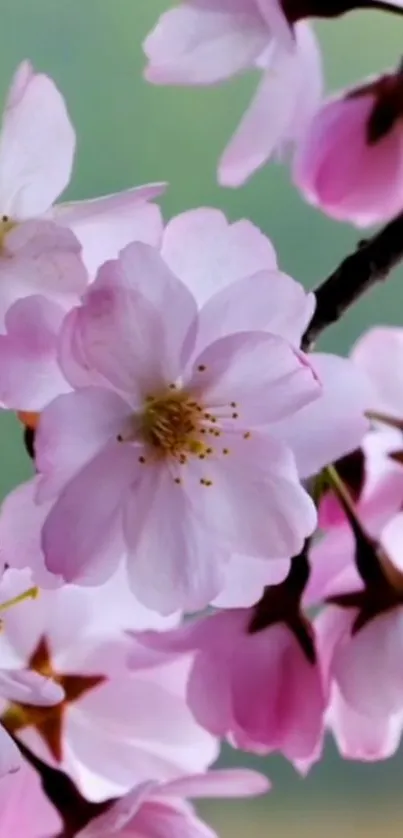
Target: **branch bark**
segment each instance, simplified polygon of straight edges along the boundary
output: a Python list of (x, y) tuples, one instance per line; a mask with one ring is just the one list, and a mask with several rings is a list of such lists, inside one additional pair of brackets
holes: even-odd
[(317, 304), (315, 313), (302, 339), (302, 348), (306, 351), (312, 349), (319, 335), (329, 326), (337, 322), (354, 303), (377, 283), (386, 279), (390, 273), (403, 259), (403, 212), (380, 231), (370, 238), (360, 243), (356, 251), (345, 259), (331, 276), (322, 283), (315, 291)]
[(53, 805), (60, 815), (63, 822), (63, 827), (57, 838), (74, 838), (92, 819), (101, 814), (111, 805), (111, 801), (99, 804), (92, 803), (84, 799), (74, 784), (66, 774), (45, 764), (38, 758), (19, 740), (14, 740), (25, 759), (40, 776), (44, 794)]

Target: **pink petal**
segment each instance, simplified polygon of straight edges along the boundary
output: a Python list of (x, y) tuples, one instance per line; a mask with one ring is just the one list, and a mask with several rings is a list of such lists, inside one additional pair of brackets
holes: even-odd
[(189, 288), (200, 305), (206, 302), (213, 295), (240, 279), (250, 277), (263, 270), (272, 271), (277, 268), (276, 254), (270, 240), (255, 226), (247, 220), (242, 220), (230, 225), (222, 212), (216, 209), (202, 208), (188, 211), (177, 216), (167, 224), (163, 237), (162, 254), (169, 267)]
[(0, 669), (0, 693), (1, 697), (10, 701), (46, 707), (58, 704), (64, 699), (64, 690), (55, 682), (50, 678), (46, 678), (34, 671), (22, 670), (8, 670)]
[(43, 528), (42, 545), (47, 569), (52, 573), (61, 574), (66, 581), (87, 585), (98, 585), (110, 578), (118, 564), (123, 552), (121, 533), (121, 511), (125, 493), (131, 483), (136, 480), (136, 471), (139, 467), (137, 455), (125, 446), (117, 443), (102, 451), (67, 484), (49, 514)]
[(236, 430), (236, 424), (231, 418), (234, 411), (230, 403), (236, 403), (235, 419), (239, 419), (241, 429), (275, 422), (286, 417), (320, 396), (321, 386), (306, 356), (296, 350), (287, 342), (278, 336), (262, 332), (243, 332), (218, 339), (204, 350), (195, 360), (190, 385), (192, 393), (200, 393), (206, 408), (224, 421), (224, 426)]
[(77, 302), (87, 285), (87, 274), (81, 259), (79, 242), (72, 232), (47, 221), (28, 221), (12, 229), (6, 238), (4, 259), (0, 259), (0, 322), (1, 324), (8, 308), (17, 299), (35, 294), (41, 294), (68, 309)]
[(158, 790), (158, 795), (176, 795), (193, 799), (206, 798), (233, 798), (254, 796), (267, 792), (270, 788), (270, 782), (264, 775), (252, 770), (244, 769), (216, 769), (203, 774), (189, 776), (172, 781), (166, 784)]
[(212, 654), (208, 648), (196, 656), (190, 675), (187, 697), (188, 703), (197, 721), (214, 735), (221, 739), (227, 736), (233, 727), (233, 706), (230, 681), (230, 664), (225, 656), (220, 656), (215, 649)]
[(224, 588), (211, 604), (217, 608), (245, 608), (251, 606), (261, 598), (265, 586), (278, 584), (286, 578), (291, 564), (288, 560), (273, 560), (267, 563), (267, 560), (238, 554), (234, 554), (226, 567), (226, 580)]
[(222, 185), (236, 187), (245, 182), (255, 171), (266, 163), (274, 153), (286, 141), (297, 139), (307, 124), (320, 99), (321, 78), (317, 44), (313, 35), (306, 26), (298, 27), (298, 40), (293, 51), (277, 43), (267, 55), (267, 60), (263, 77), (256, 94), (240, 125), (225, 151), (219, 165), (219, 180)]
[[(0, 521), (0, 537), (2, 556), (5, 562), (9, 567), (23, 569), (29, 565), (33, 574), (34, 584), (43, 584), (46, 588), (49, 575), (44, 567), (43, 558), (40, 543), (40, 531), (48, 511), (48, 504), (36, 505), (35, 500), (35, 495), (37, 488), (37, 478), (19, 486), (6, 496), (1, 508)], [(24, 527), (20, 522), (24, 520)]]
[(149, 202), (163, 193), (165, 189), (165, 184), (150, 184), (100, 198), (63, 204), (54, 208), (53, 217), (58, 223), (71, 227), (83, 247), (83, 259), (91, 276), (95, 276), (96, 271), (106, 260), (117, 258), (121, 250), (132, 241), (140, 241), (155, 246), (159, 246), (162, 235), (163, 226), (160, 209)]
[[(199, 521), (217, 541), (231, 551), (266, 559), (288, 558), (299, 553), (304, 540), (316, 526), (316, 513), (313, 503), (299, 483), (292, 455), (287, 449), (267, 435), (253, 432), (251, 439), (237, 441), (232, 435), (221, 441), (231, 453), (221, 458), (211, 456), (205, 461), (195, 460), (189, 461), (184, 476), (184, 486)], [(211, 480), (211, 486), (200, 485), (201, 478)]]
[(235, 3), (228, 4), (225, 0), (210, 0), (202, 4), (196, 2), (184, 3), (178, 8), (172, 9), (161, 16), (155, 28), (148, 36), (142, 46), (149, 62), (145, 75), (148, 81), (158, 84), (195, 85), (212, 84), (225, 79), (250, 66), (264, 48), (269, 37), (268, 30), (255, 5), (248, 0), (239, 0)]
[(17, 301), (8, 309), (5, 320), (6, 335), (0, 335), (0, 401), (8, 408), (15, 410), (32, 411), (36, 412), (42, 409), (55, 397), (61, 393), (70, 391), (70, 387), (63, 375), (57, 361), (57, 337), (64, 315), (64, 310), (44, 297), (32, 296)]
[(266, 331), (290, 341), (295, 346), (299, 345), (303, 334), (313, 314), (315, 303), (314, 295), (306, 292), (301, 285), (285, 274), (273, 271), (263, 271), (234, 282), (215, 294), (203, 307), (200, 313), (197, 344), (200, 351), (212, 341), (224, 336), (242, 331)]
[[(357, 712), (377, 718), (400, 711), (402, 705), (403, 683), (403, 676), (401, 668), (403, 633), (403, 610), (399, 607), (374, 619), (352, 638), (346, 638), (336, 649), (333, 661), (333, 673), (343, 697)], [(376, 663), (376, 676), (374, 669), (374, 659)]]
[(18, 748), (5, 729), (4, 729), (0, 723), (0, 777), (2, 781), (5, 775), (16, 772), (18, 771), (21, 765), (21, 756)]
[(272, 430), (276, 437), (284, 441), (292, 450), (296, 458), (298, 469), (301, 477), (307, 477), (319, 472), (324, 466), (359, 447), (370, 424), (363, 413), (370, 406), (373, 389), (369, 380), (347, 359), (331, 355), (315, 354), (310, 357), (310, 361), (323, 386), (321, 396), (292, 415), (281, 420)]
[(395, 754), (400, 744), (403, 722), (402, 714), (392, 716), (388, 715), (374, 719), (373, 717), (360, 714), (344, 701), (336, 686), (333, 693), (331, 705), (327, 714), (328, 724), (335, 738), (339, 750), (343, 758), (369, 762), (378, 761), (382, 759), (387, 759)]
[(147, 798), (151, 795), (152, 791), (159, 784), (153, 780), (139, 784), (123, 798), (116, 801), (113, 806), (108, 809), (102, 814), (93, 819), (83, 830), (79, 832), (77, 838), (101, 838), (106, 835), (119, 834), (127, 825), (130, 829), (130, 821), (135, 817), (137, 812)]
[(223, 568), (230, 555), (211, 539), (208, 530), (201, 525), (183, 487), (174, 483), (174, 476), (164, 464), (145, 463), (139, 484), (133, 490), (127, 502), (124, 523), (126, 540), (128, 548), (128, 571), (131, 588), (142, 603), (162, 614), (169, 614), (181, 609), (193, 611), (203, 608), (217, 595), (223, 583)]
[(71, 173), (75, 144), (75, 136), (63, 98), (53, 81), (43, 74), (25, 74), (25, 79), (20, 75), (12, 89), (11, 99), (4, 114), (0, 142), (0, 191), (2, 212), (14, 219), (21, 220), (44, 213), (68, 184)]
[[(134, 243), (124, 250), (119, 260), (106, 263), (100, 270), (98, 278), (86, 296), (85, 304), (76, 317), (75, 327), (79, 333), (79, 342), (70, 334), (70, 345), (79, 344), (81, 354), (88, 366), (100, 374), (114, 387), (130, 395), (132, 402), (143, 398), (154, 389), (158, 390), (177, 379), (186, 358), (184, 351), (184, 337), (194, 329), (196, 312), (195, 302), (185, 286), (170, 273), (157, 250), (141, 243)], [(76, 356), (75, 363), (79, 364), (80, 358)]]
[(403, 381), (402, 365), (403, 361), (403, 330), (396, 327), (373, 327), (363, 335), (356, 343), (351, 354), (352, 359), (368, 376), (373, 383), (375, 388), (372, 401), (369, 408), (382, 411), (400, 419), (403, 415), (403, 399), (402, 395)]
[[(5, 835), (28, 838), (41, 838), (58, 834), (62, 827), (61, 819), (55, 808), (51, 805), (42, 788), (39, 774), (24, 761), (18, 760), (20, 764), (17, 771), (10, 776), (2, 778), (0, 786), (0, 797), (1, 827)], [(10, 738), (8, 747), (15, 749), (17, 760), (18, 758), (18, 750)], [(2, 750), (3, 741), (0, 745), (0, 754)]]
[(155, 800), (149, 803), (145, 803), (133, 821), (131, 827), (148, 838), (170, 838), (174, 835), (178, 838), (217, 838), (216, 833), (200, 820), (190, 807), (176, 800), (168, 801)]
[(321, 740), (325, 705), (319, 669), (308, 662), (297, 641), (285, 626), (278, 625), (245, 639), (239, 646), (232, 670), (232, 680), (234, 700), (234, 717), (238, 727), (236, 738), (240, 747), (263, 747), (267, 752), (279, 748), (289, 760), (308, 759)]
[(69, 713), (67, 738), (72, 758), (69, 773), (73, 772), (83, 793), (91, 800), (101, 800), (128, 792), (137, 783), (145, 783), (153, 776), (161, 781), (174, 779), (184, 774), (204, 771), (217, 755), (218, 746), (214, 738), (196, 723), (185, 701), (183, 678), (187, 676), (188, 666), (180, 665), (181, 675), (176, 664), (144, 674), (122, 672), (99, 688), (88, 692)]
[(36, 464), (41, 476), (38, 493), (41, 502), (54, 496), (67, 484), (70, 479), (109, 443), (117, 440), (125, 421), (130, 415), (130, 408), (119, 396), (110, 390), (95, 387), (59, 396), (42, 412), (36, 435)]
[(314, 117), (298, 149), (294, 164), (294, 180), (309, 201), (319, 206), (329, 215), (340, 220), (350, 220), (358, 226), (367, 226), (385, 220), (400, 211), (402, 204), (400, 185), (403, 168), (403, 136), (398, 123), (380, 142), (368, 145), (366, 141), (366, 126), (374, 104), (373, 94), (357, 96), (341, 96), (324, 104)]
[(18, 66), (13, 77), (7, 93), (6, 104), (6, 111), (16, 106), (22, 99), (26, 91), (28, 86), (32, 81), (35, 75), (33, 67), (29, 60), (23, 60)]
[(355, 544), (353, 535), (349, 526), (343, 526), (329, 532), (315, 544), (311, 548), (310, 552), (311, 572), (307, 587), (304, 593), (304, 601), (307, 606), (317, 605), (325, 599), (343, 592), (362, 589), (362, 583), (353, 562)]
[(187, 355), (192, 349), (197, 317), (197, 306), (194, 296), (185, 283), (172, 272), (155, 248), (144, 246), (139, 244), (128, 246), (121, 254), (120, 260), (121, 266), (120, 282), (129, 289), (133, 289), (144, 295), (157, 310), (163, 313), (164, 321), (164, 326), (166, 330), (165, 353), (171, 360), (167, 365), (166, 373), (167, 377), (172, 376), (178, 371), (178, 358), (181, 366), (187, 361)]

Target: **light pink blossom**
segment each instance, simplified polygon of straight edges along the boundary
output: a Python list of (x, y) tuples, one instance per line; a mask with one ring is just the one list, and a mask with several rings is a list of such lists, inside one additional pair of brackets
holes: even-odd
[(328, 722), (343, 755), (349, 758), (371, 760), (386, 758), (395, 752), (399, 744), (403, 725), (403, 681), (401, 675), (401, 654), (403, 615), (403, 553), (402, 548), (403, 516), (400, 512), (389, 520), (380, 533), (380, 550), (376, 557), (378, 572), (372, 571), (365, 583), (354, 567), (355, 546), (345, 553), (345, 561), (350, 561), (336, 577), (330, 595), (333, 603), (318, 618), (316, 627), (321, 660), (325, 678), (331, 691), (331, 699), (328, 712)]
[(88, 282), (87, 267), (90, 278), (104, 260), (117, 255), (121, 247), (136, 239), (157, 245), (163, 232), (159, 208), (148, 202), (163, 191), (162, 185), (148, 186), (90, 201), (51, 206), (69, 182), (73, 163), (75, 136), (63, 98), (51, 78), (34, 72), (29, 62), (23, 62), (17, 70), (8, 95), (0, 133), (0, 402), (4, 407), (26, 411), (39, 411), (55, 396), (70, 389), (57, 364), (57, 335), (65, 313), (77, 303)]
[[(97, 585), (111, 574), (122, 551), (128, 553), (128, 567), (132, 588), (146, 605), (166, 613), (180, 608), (201, 609), (220, 592), (225, 564), (233, 551), (265, 558), (286, 558), (299, 551), (306, 535), (315, 527), (315, 509), (299, 482), (291, 450), (270, 434), (270, 426), (319, 395), (321, 389), (307, 358), (282, 337), (265, 332), (238, 332), (221, 336), (222, 326), (212, 300), (198, 316), (195, 300), (187, 289), (168, 269), (156, 251), (138, 242), (125, 249), (118, 261), (106, 264), (81, 306), (71, 314), (61, 354), (64, 372), (80, 389), (58, 398), (43, 412), (36, 437), (37, 464), (41, 477), (37, 500), (57, 499), (44, 525), (42, 541), (47, 567), (67, 580)], [(238, 303), (249, 305), (249, 285), (243, 282), (243, 295), (234, 288)], [(203, 345), (196, 339), (199, 324), (205, 325)], [(262, 284), (261, 305), (265, 305), (265, 290)]]
[[(51, 591), (42, 591), (37, 600), (23, 603), (23, 607), (10, 609), (4, 616), (4, 629), (0, 637), (0, 659), (16, 683), (21, 685), (19, 693), (0, 690), (6, 700), (1, 702), (2, 720), (6, 727), (42, 760), (65, 771), (76, 783), (84, 796), (95, 801), (121, 795), (129, 791), (134, 784), (152, 779), (163, 781), (173, 779), (183, 774), (204, 771), (217, 755), (217, 742), (194, 721), (185, 701), (189, 664), (185, 659), (152, 668), (129, 669), (127, 663), (131, 643), (123, 631), (136, 626), (136, 601), (128, 597), (126, 581), (121, 577), (99, 591), (80, 589), (70, 586)], [(32, 703), (21, 668), (32, 667), (31, 679), (39, 679), (38, 672), (45, 672), (63, 685), (65, 695), (63, 703), (40, 714), (25, 705)], [(27, 572), (8, 570), (1, 583), (8, 596), (26, 586)], [(146, 624), (144, 613), (140, 608), (139, 624)]]
[(310, 762), (317, 757), (321, 747), (326, 699), (320, 667), (308, 658), (294, 633), (282, 622), (275, 623), (262, 630), (251, 631), (254, 609), (242, 609), (223, 612), (202, 618), (180, 628), (163, 634), (148, 632), (134, 636), (135, 644), (131, 659), (135, 665), (140, 661), (142, 645), (154, 652), (158, 660), (192, 652), (193, 663), (188, 684), (187, 699), (189, 706), (200, 724), (216, 736), (225, 737), (236, 747), (261, 754), (279, 751), (297, 765)]
[(42, 73), (35, 73), (29, 62), (23, 62), (17, 70), (11, 85), (3, 115), (0, 138), (0, 244), (7, 241), (10, 230), (23, 221), (37, 219), (47, 215), (59, 223), (71, 227), (83, 246), (83, 253), (87, 268), (92, 274), (104, 260), (116, 256), (121, 248), (136, 238), (157, 245), (161, 232), (161, 220), (158, 208), (147, 202), (162, 193), (164, 187), (160, 184), (150, 185), (94, 200), (64, 205), (52, 209), (52, 205), (68, 185), (71, 176), (75, 147), (75, 135), (63, 97), (52, 80)]
[(320, 100), (322, 87), (322, 74), (319, 50), (314, 34), (305, 22), (299, 22), (292, 28), (278, 0), (210, 0), (202, 3), (198, 0), (187, 0), (178, 7), (164, 13), (143, 44), (148, 63), (145, 73), (147, 80), (157, 84), (198, 85), (215, 84), (246, 70), (256, 67), (262, 71), (262, 79), (252, 103), (224, 154), (219, 165), (219, 178), (221, 183), (228, 186), (238, 186), (246, 180), (286, 143), (299, 139)]
[(403, 209), (403, 136), (401, 103), (402, 75), (400, 70), (395, 74), (391, 73), (340, 95), (324, 104), (314, 117), (297, 150), (294, 165), (294, 180), (308, 201), (318, 206), (329, 215), (339, 220), (350, 221), (360, 228), (387, 220)]
[[(171, 270), (187, 285), (201, 307), (205, 305), (200, 315), (197, 343), (202, 347), (210, 339), (207, 329), (211, 310), (216, 311), (215, 330), (220, 323), (220, 335), (224, 335), (253, 328), (279, 335), (298, 347), (314, 311), (315, 298), (298, 283), (279, 269), (275, 251), (269, 239), (249, 221), (242, 220), (230, 225), (220, 211), (209, 208), (202, 208), (178, 215), (168, 223), (164, 231), (161, 253)], [(322, 384), (321, 396), (272, 426), (272, 432), (292, 448), (301, 477), (308, 477), (317, 473), (326, 465), (358, 447), (370, 425), (363, 412), (373, 405), (375, 393), (366, 371), (348, 359), (325, 353), (312, 353), (309, 358)]]
[(216, 838), (215, 832), (208, 828), (198, 817), (193, 807), (187, 802), (187, 798), (232, 797), (246, 797), (259, 795), (269, 790), (270, 784), (264, 776), (253, 771), (245, 770), (216, 770), (203, 774), (183, 777), (167, 783), (146, 782), (134, 789), (125, 797), (114, 804), (109, 810), (92, 821), (84, 830), (79, 833), (78, 838), (111, 838), (115, 835), (127, 838), (136, 838), (140, 835), (144, 838), (170, 838), (174, 835), (183, 838)]

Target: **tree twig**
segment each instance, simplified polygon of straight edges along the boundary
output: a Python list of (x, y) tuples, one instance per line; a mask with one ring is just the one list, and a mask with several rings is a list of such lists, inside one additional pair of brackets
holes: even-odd
[(33, 767), (40, 777), (44, 793), (60, 815), (63, 822), (62, 832), (56, 838), (72, 838), (95, 817), (101, 814), (111, 805), (110, 801), (99, 804), (92, 803), (84, 799), (74, 784), (66, 774), (44, 763), (38, 758), (21, 742), (15, 739), (17, 745), (26, 761)]
[(302, 348), (306, 351), (312, 348), (319, 335), (329, 326), (337, 322), (354, 303), (377, 283), (386, 279), (390, 273), (403, 259), (403, 212), (380, 231), (370, 238), (360, 243), (356, 251), (345, 259), (331, 276), (326, 279), (315, 291), (317, 306), (313, 317), (302, 339)]

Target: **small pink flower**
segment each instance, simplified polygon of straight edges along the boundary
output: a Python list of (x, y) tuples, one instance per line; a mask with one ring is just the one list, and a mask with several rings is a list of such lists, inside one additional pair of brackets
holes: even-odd
[[(161, 251), (164, 259), (173, 272), (185, 283), (203, 309), (200, 315), (198, 341), (202, 347), (209, 339), (208, 328), (209, 312), (215, 310), (214, 328), (219, 327), (221, 336), (240, 331), (261, 330), (280, 335), (297, 347), (314, 312), (315, 300), (312, 293), (307, 293), (302, 286), (279, 269), (274, 249), (269, 239), (249, 221), (242, 220), (230, 225), (222, 213), (215, 209), (203, 208), (180, 214), (168, 223), (164, 231)], [(370, 425), (363, 412), (372, 406), (374, 393), (366, 372), (348, 359), (324, 353), (313, 353), (309, 359), (322, 385), (321, 396), (272, 426), (271, 431), (293, 450), (300, 477), (309, 477), (319, 472), (323, 467), (355, 449), (361, 442)]]
[(329, 215), (339, 220), (349, 221), (361, 227), (387, 220), (403, 209), (403, 136), (401, 102), (402, 98), (403, 77), (400, 69), (396, 74), (391, 73), (329, 101), (318, 111), (297, 150), (294, 166), (294, 180), (307, 199)]
[(401, 671), (401, 660), (403, 636), (403, 556), (402, 549), (403, 517), (399, 512), (383, 529), (380, 537), (382, 549), (377, 558), (377, 575), (364, 584), (357, 571), (353, 572), (354, 544), (348, 556), (350, 563), (338, 576), (331, 595), (333, 603), (318, 618), (316, 627), (324, 677), (331, 691), (331, 700), (328, 713), (328, 722), (343, 755), (349, 758), (373, 760), (386, 758), (395, 752), (400, 740), (403, 724), (403, 681)]
[[(110, 576), (120, 555), (126, 551), (132, 588), (146, 605), (167, 614), (180, 608), (196, 609), (204, 606), (222, 590), (224, 566), (233, 551), (266, 558), (287, 558), (299, 551), (306, 536), (315, 527), (315, 511), (311, 500), (300, 485), (291, 450), (270, 434), (270, 427), (320, 395), (320, 385), (306, 358), (282, 337), (264, 332), (238, 332), (222, 336), (219, 299), (216, 310), (212, 299), (198, 315), (195, 300), (185, 286), (171, 274), (158, 253), (145, 245), (134, 244), (102, 269), (81, 306), (69, 316), (61, 352), (63, 370), (77, 390), (54, 401), (42, 414), (37, 436), (37, 466), (41, 475), (37, 500), (56, 499), (44, 525), (42, 541), (47, 568), (70, 581), (96, 585)], [(241, 293), (231, 285), (237, 305), (250, 306), (249, 285), (244, 281)], [(260, 305), (265, 306), (265, 282), (260, 283)], [(253, 307), (257, 309), (258, 287)]]
[(68, 392), (71, 388), (63, 375), (57, 360), (57, 338), (65, 315), (79, 300), (87, 285), (88, 276), (81, 257), (81, 246), (74, 234), (51, 221), (41, 220), (24, 222), (13, 227), (4, 239), (0, 252), (0, 402), (4, 407), (17, 410), (36, 411), (61, 392)]
[(51, 78), (34, 72), (29, 62), (23, 62), (18, 69), (10, 89), (0, 130), (0, 404), (7, 408), (28, 411), (39, 411), (55, 396), (70, 389), (57, 364), (57, 336), (65, 313), (77, 303), (88, 282), (87, 267), (91, 277), (105, 259), (113, 257), (130, 241), (140, 240), (158, 245), (163, 229), (159, 208), (148, 202), (163, 190), (162, 185), (148, 186), (99, 199), (53, 207), (53, 203), (68, 184), (71, 174), (76, 138), (63, 98)]
[(115, 257), (121, 248), (136, 238), (157, 245), (161, 232), (161, 220), (158, 208), (147, 202), (162, 193), (163, 184), (150, 185), (94, 200), (67, 204), (53, 208), (53, 204), (67, 186), (71, 177), (75, 148), (75, 134), (63, 97), (52, 80), (42, 73), (35, 73), (30, 63), (26, 61), (19, 66), (12, 81), (3, 115), (0, 137), (0, 245), (7, 241), (10, 230), (23, 221), (36, 219), (46, 216), (72, 229), (82, 244), (86, 265), (91, 275), (105, 259)]
[[(51, 591), (42, 591), (37, 599), (9, 609), (4, 615), (4, 628), (0, 638), (0, 660), (7, 669), (0, 678), (1, 716), (4, 726), (43, 761), (64, 770), (75, 782), (85, 797), (98, 801), (126, 793), (137, 783), (152, 779), (160, 781), (171, 780), (183, 774), (204, 771), (217, 756), (217, 741), (195, 722), (185, 701), (189, 664), (186, 660), (174, 661), (163, 667), (128, 669), (127, 660), (131, 646), (124, 630), (155, 623), (153, 615), (147, 621), (145, 613), (128, 594), (126, 580), (121, 576), (100, 589), (88, 591), (70, 586)], [(9, 597), (25, 589), (29, 583), (29, 572), (7, 570), (2, 581), (2, 591)], [(64, 699), (58, 706), (46, 708), (54, 696), (49, 687)], [(44, 711), (31, 713), (30, 704), (43, 704)], [(40, 677), (41, 672), (47, 672), (47, 681)]]
[(161, 658), (192, 653), (193, 663), (188, 684), (187, 701), (198, 722), (216, 736), (227, 737), (236, 747), (261, 754), (279, 751), (298, 766), (309, 763), (316, 758), (321, 748), (326, 700), (320, 668), (315, 662), (309, 660), (294, 633), (281, 621), (262, 630), (250, 631), (254, 613), (253, 608), (223, 612), (201, 619), (176, 630), (162, 634), (152, 633), (134, 635), (135, 645), (132, 655), (132, 662), (137, 664), (142, 645)]
[(397, 608), (376, 617), (356, 633), (353, 628), (358, 612), (353, 609), (342, 609), (331, 605), (318, 619), (317, 628), (322, 657), (327, 661), (327, 672), (332, 691), (328, 714), (329, 725), (343, 754), (349, 758), (360, 759), (370, 761), (385, 758), (395, 752), (399, 744), (403, 723), (403, 686), (400, 671), (402, 608)]
[(154, 29), (144, 41), (144, 50), (149, 62), (145, 74), (148, 80), (156, 84), (199, 85), (215, 84), (248, 69), (258, 67), (264, 75), (254, 99), (238, 130), (224, 153), (219, 166), (219, 181), (228, 186), (240, 186), (280, 148), (301, 136), (320, 99), (322, 86), (321, 62), (318, 46), (313, 33), (303, 21), (292, 27), (280, 3), (276, 0), (210, 0), (202, 4), (196, 0), (187, 0), (178, 7), (164, 13)]
[(175, 836), (183, 838), (216, 838), (216, 834), (205, 825), (198, 817), (192, 806), (187, 802), (187, 798), (239, 798), (259, 795), (269, 791), (270, 785), (266, 777), (253, 771), (245, 770), (217, 770), (202, 774), (182, 777), (167, 783), (146, 782), (136, 787), (125, 797), (118, 801), (104, 814), (97, 817), (82, 831), (78, 834), (77, 838), (111, 838), (116, 835), (125, 838), (171, 838)]

